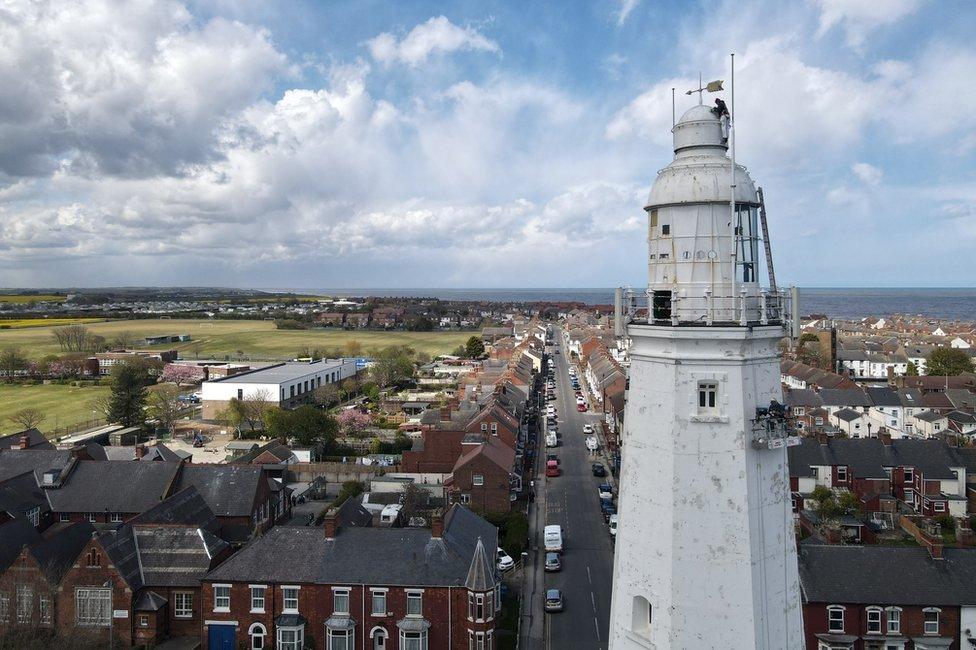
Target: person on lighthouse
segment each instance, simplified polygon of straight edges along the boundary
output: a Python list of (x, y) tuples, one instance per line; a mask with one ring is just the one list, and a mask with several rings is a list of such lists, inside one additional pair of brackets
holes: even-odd
[(710, 110), (720, 119), (723, 137), (723, 144), (727, 142), (728, 138), (728, 129), (730, 114), (724, 101), (719, 98), (715, 98), (715, 107)]

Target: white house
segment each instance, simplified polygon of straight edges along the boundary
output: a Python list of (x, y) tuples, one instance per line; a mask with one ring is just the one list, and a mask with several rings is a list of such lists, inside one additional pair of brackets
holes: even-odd
[(923, 411), (912, 416), (913, 425), (917, 436), (928, 438), (933, 437), (946, 430), (948, 423), (947, 417), (934, 411)]

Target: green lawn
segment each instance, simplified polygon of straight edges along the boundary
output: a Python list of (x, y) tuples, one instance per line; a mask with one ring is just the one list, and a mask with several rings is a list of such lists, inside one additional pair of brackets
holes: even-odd
[(110, 388), (102, 386), (91, 386), (82, 388), (66, 385), (47, 385), (25, 386), (14, 384), (0, 384), (0, 434), (6, 434), (20, 430), (20, 426), (10, 421), (9, 417), (18, 410), (30, 407), (36, 408), (46, 415), (46, 419), (38, 426), (40, 430), (50, 434), (57, 428), (75, 425), (93, 420), (91, 402), (97, 398), (108, 393)]
[[(190, 334), (193, 340), (189, 342), (154, 347), (158, 349), (179, 349), (184, 358), (236, 358), (242, 356), (257, 359), (284, 359), (297, 357), (304, 348), (340, 348), (352, 339), (358, 341), (366, 353), (391, 345), (407, 345), (432, 355), (449, 353), (469, 338), (474, 332), (347, 331), (327, 329), (311, 330), (277, 330), (271, 321), (249, 320), (245, 321), (177, 319), (153, 319), (91, 323), (86, 325), (92, 333), (103, 336), (110, 341), (121, 332), (127, 332), (135, 341), (135, 347), (142, 347), (138, 340), (148, 335), (177, 334)], [(31, 359), (61, 353), (52, 336), (50, 327), (32, 327), (23, 329), (0, 330), (0, 347), (17, 346)]]

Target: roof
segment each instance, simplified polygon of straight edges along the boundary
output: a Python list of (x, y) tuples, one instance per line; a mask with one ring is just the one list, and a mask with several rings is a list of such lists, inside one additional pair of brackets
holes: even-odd
[(15, 518), (0, 524), (0, 571), (4, 571), (17, 556), (25, 545), (35, 543), (41, 540), (40, 535), (33, 526), (24, 518)]
[(169, 492), (180, 470), (180, 463), (162, 461), (149, 463), (107, 460), (103, 461), (78, 461), (60, 487), (45, 489), (52, 510), (56, 512), (100, 512), (141, 513), (158, 504)]
[(927, 422), (935, 422), (943, 419), (947, 416), (933, 411), (927, 411), (914, 415), (915, 419), (921, 420)]
[(896, 391), (888, 387), (867, 387), (866, 391), (873, 405), (881, 407), (895, 407), (902, 406), (901, 399)]
[(30, 449), (24, 450), (13, 449), (0, 451), (0, 481), (4, 481), (12, 477), (28, 472), (44, 471), (50, 469), (62, 469), (69, 464), (72, 458), (72, 452), (65, 450)]
[(480, 537), (479, 536), (475, 548), (464, 584), (467, 589), (478, 592), (483, 592), (492, 589), (495, 583), (494, 578), (495, 569), (494, 564), (489, 557)]
[(511, 471), (514, 463), (515, 453), (511, 448), (497, 439), (489, 436), (483, 444), (478, 444), (458, 458), (451, 472), (456, 471), (476, 458), (483, 457), (487, 459), (507, 473)]
[(812, 389), (791, 389), (784, 392), (784, 402), (787, 407), (818, 407), (822, 406), (823, 402), (818, 393)]
[(932, 560), (927, 549), (922, 547), (896, 547), (802, 544), (798, 558), (801, 590), (805, 602), (826, 603), (887, 604), (929, 606), (973, 605), (976, 601), (976, 549), (944, 548), (944, 560)]
[(851, 422), (861, 418), (862, 414), (859, 412), (849, 408), (842, 408), (834, 413), (834, 417), (847, 422)]
[(184, 467), (177, 485), (177, 491), (194, 486), (217, 517), (250, 517), (261, 480), (267, 476), (261, 467), (249, 465), (201, 465)]
[(95, 534), (95, 528), (87, 521), (80, 521), (72, 524), (31, 547), (30, 550), (38, 565), (45, 572), (50, 582), (58, 582), (63, 574), (76, 560), (83, 549)]
[(850, 467), (855, 478), (870, 478), (887, 479), (884, 467), (911, 467), (921, 472), (927, 480), (954, 479), (953, 467), (966, 467), (967, 461), (960, 451), (937, 439), (896, 439), (887, 445), (877, 438), (834, 439), (822, 444), (813, 438), (801, 438), (801, 444), (787, 449), (791, 476), (813, 476), (810, 466), (833, 466), (842, 465)]
[(26, 435), (28, 438), (28, 448), (43, 449), (55, 449), (54, 445), (50, 442), (44, 434), (36, 428), (26, 430), (4, 436), (0, 436), (0, 450), (7, 449), (19, 449), (22, 436)]
[(863, 391), (859, 389), (836, 389), (824, 388), (819, 393), (824, 406), (845, 406), (849, 407), (860, 406), (864, 407), (871, 406), (871, 401), (867, 394)]
[(401, 585), (406, 586), (458, 586), (464, 584), (478, 540), (490, 548), (497, 548), (497, 528), (461, 505), (456, 505), (446, 514), (442, 538), (433, 538), (428, 528), (342, 527), (333, 539), (326, 539), (323, 529), (318, 527), (277, 526), (253, 541), (207, 575), (207, 581), (259, 581), (293, 583)]
[(320, 372), (329, 372), (341, 369), (344, 364), (349, 362), (340, 359), (336, 360), (321, 359), (314, 362), (286, 362), (270, 366), (215, 379), (209, 381), (224, 383), (260, 383), (279, 384), (303, 378), (308, 375)]

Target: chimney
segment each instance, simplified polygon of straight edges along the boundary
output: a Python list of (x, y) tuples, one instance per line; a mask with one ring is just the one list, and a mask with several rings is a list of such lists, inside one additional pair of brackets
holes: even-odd
[(331, 540), (335, 538), (339, 528), (338, 517), (337, 518), (338, 508), (331, 508), (326, 514), (324, 518), (324, 524), (325, 536), (327, 540)]
[(881, 428), (878, 433), (878, 437), (885, 446), (891, 446), (892, 442), (892, 437), (890, 431), (885, 428)]
[(931, 558), (935, 560), (943, 560), (943, 543), (940, 541), (929, 541), (926, 545), (929, 551)]
[(838, 527), (831, 527), (826, 529), (825, 534), (825, 541), (829, 544), (835, 545), (836, 544), (840, 544), (842, 540), (842, 530)]
[(30, 437), (26, 431), (22, 433), (19, 439), (19, 448), (23, 450), (30, 448)]
[(963, 548), (968, 547), (972, 547), (976, 542), (976, 535), (971, 528), (965, 528), (960, 525), (957, 527), (956, 534), (956, 539), (957, 547)]
[(145, 454), (146, 450), (145, 445), (139, 444), (134, 446), (134, 450), (135, 458), (138, 460), (143, 458)]
[(439, 539), (443, 537), (444, 527), (444, 520), (442, 512), (438, 512), (431, 517), (431, 539)]
[(824, 445), (828, 444), (828, 437), (827, 433), (821, 430), (816, 430), (815, 436), (819, 444)]

